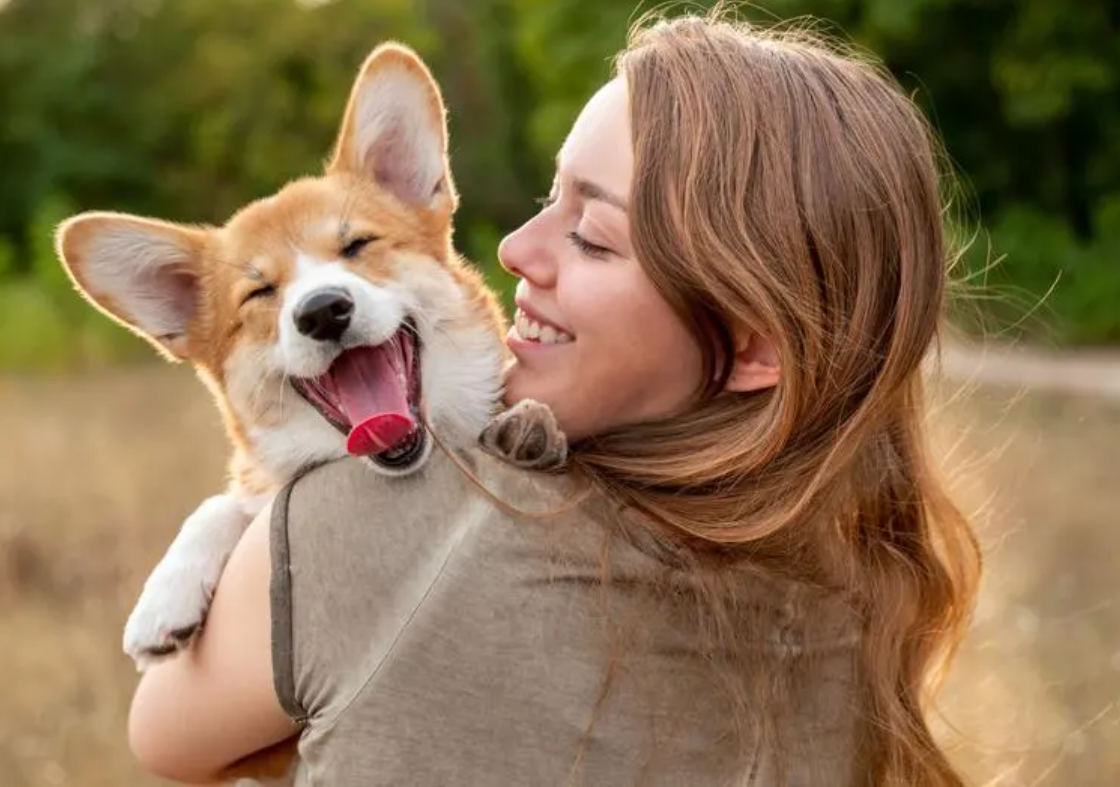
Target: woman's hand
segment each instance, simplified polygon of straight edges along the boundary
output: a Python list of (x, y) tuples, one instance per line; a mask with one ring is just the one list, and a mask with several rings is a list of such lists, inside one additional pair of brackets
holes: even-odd
[(298, 730), (295, 724), (284, 712), (274, 691), (271, 646), (269, 506), (249, 526), (222, 573), (205, 625), (196, 642), (182, 653), (150, 668), (144, 675), (133, 698), (129, 722), (130, 747), (143, 767), (155, 774), (176, 781), (204, 782), (216, 779), (225, 768), (244, 757), (290, 737)]

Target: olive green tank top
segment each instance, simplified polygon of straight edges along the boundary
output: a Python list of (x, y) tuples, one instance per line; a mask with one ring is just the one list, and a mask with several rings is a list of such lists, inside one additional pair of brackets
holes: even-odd
[(477, 452), (463, 458), (486, 488), (511, 505), (551, 516), (520, 515), (499, 509), (452, 461), (437, 451), (423, 470), (407, 478), (385, 478), (358, 460), (343, 460), (318, 468), (286, 487), (273, 506), (272, 535), (273, 660), (277, 695), (286, 711), (302, 725), (297, 785), (323, 787), (358, 785), (773, 785), (802, 785), (841, 785), (858, 782), (850, 774), (857, 724), (852, 700), (855, 630), (844, 613), (799, 616), (792, 595), (760, 588), (757, 601), (773, 616), (773, 630), (758, 643), (759, 658), (796, 659), (800, 686), (792, 705), (764, 739), (761, 724), (736, 727), (733, 700), (714, 666), (719, 657), (698, 647), (694, 607), (680, 591), (666, 591), (664, 565), (602, 527), (563, 477), (530, 475)]

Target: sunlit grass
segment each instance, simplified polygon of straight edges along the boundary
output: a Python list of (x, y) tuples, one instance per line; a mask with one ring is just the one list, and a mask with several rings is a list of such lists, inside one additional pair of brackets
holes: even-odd
[[(156, 785), (137, 770), (126, 748), (125, 720), (135, 673), (119, 647), (122, 624), (147, 572), (168, 543), (184, 515), (222, 483), (225, 447), (216, 412), (186, 368), (153, 364), (129, 370), (50, 379), (0, 379), (0, 581), (0, 676), (0, 773), (5, 787)], [(1120, 718), (1112, 704), (1120, 694), (1120, 618), (1116, 613), (1115, 557), (1120, 547), (1120, 486), (1114, 483), (1120, 442), (1120, 408), (1098, 401), (1027, 394), (1020, 398), (979, 390), (935, 410), (938, 450), (962, 476), (961, 495), (967, 506), (983, 510), (988, 567), (976, 626), (945, 691), (943, 734), (977, 784), (1107, 785), (1120, 783)]]

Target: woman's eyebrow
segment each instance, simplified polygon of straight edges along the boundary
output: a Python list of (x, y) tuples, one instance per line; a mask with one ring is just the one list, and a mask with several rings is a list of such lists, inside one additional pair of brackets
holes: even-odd
[[(612, 193), (595, 182), (583, 178), (573, 177), (572, 184), (581, 199), (601, 201), (614, 207), (626, 213), (628, 212), (628, 201)], [(555, 163), (557, 176), (561, 177), (562, 170), (561, 161), (562, 154), (557, 154)]]
[(589, 180), (577, 178), (572, 182), (576, 191), (583, 199), (601, 201), (614, 207), (625, 213), (629, 211), (626, 200), (608, 191), (601, 186)]

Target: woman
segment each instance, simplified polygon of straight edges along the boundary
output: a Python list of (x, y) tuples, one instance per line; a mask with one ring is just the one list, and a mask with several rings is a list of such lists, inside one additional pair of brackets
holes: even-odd
[[(432, 459), (423, 486), (379, 481), (351, 461), (328, 466), (300, 480), (252, 526), (227, 568), (196, 651), (147, 673), (134, 700), (130, 734), (134, 751), (150, 770), (184, 780), (204, 780), (237, 759), (300, 731), (307, 784), (961, 784), (922, 717), (929, 682), (965, 627), (980, 567), (972, 533), (931, 472), (923, 436), (920, 363), (934, 341), (945, 295), (948, 252), (940, 221), (935, 146), (919, 112), (881, 70), (810, 41), (716, 19), (685, 18), (639, 30), (619, 61), (618, 74), (583, 109), (560, 153), (554, 187), (541, 212), (502, 242), (500, 261), (520, 279), (507, 399), (535, 398), (550, 405), (573, 446), (567, 475), (535, 478), (477, 456)], [(505, 504), (497, 507), (463, 476), (461, 464)], [(509, 507), (554, 512), (551, 516), (519, 515)]]

